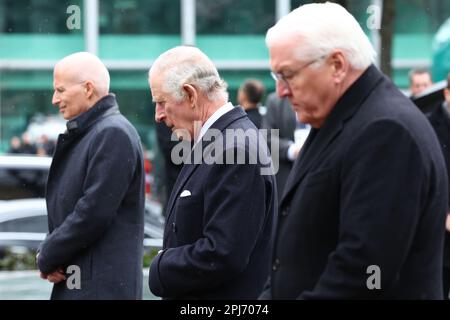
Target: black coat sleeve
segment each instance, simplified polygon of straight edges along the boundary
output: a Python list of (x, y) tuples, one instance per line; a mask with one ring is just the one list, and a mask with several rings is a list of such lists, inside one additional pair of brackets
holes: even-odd
[(40, 270), (47, 274), (68, 263), (82, 250), (87, 248), (100, 238), (115, 216), (122, 200), (133, 178), (138, 158), (138, 152), (127, 134), (121, 128), (109, 127), (98, 132), (90, 144), (88, 165), (83, 187), (83, 194), (76, 204), (74, 210), (67, 217), (61, 225), (52, 231), (41, 245), (37, 262)]

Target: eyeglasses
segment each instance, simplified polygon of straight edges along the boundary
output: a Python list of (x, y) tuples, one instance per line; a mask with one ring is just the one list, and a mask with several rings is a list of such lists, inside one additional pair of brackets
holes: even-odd
[(279, 82), (286, 86), (287, 88), (291, 88), (289, 82), (291, 82), (295, 76), (299, 74), (302, 70), (314, 63), (326, 57), (325, 55), (324, 55), (305, 64), (294, 72), (290, 72), (287, 74), (271, 72), (271, 75), (273, 79), (277, 82)]

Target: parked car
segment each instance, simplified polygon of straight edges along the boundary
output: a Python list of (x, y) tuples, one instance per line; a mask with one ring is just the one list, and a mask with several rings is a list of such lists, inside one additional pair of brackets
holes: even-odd
[(45, 187), (49, 170), (51, 163), (51, 157), (37, 156), (3, 155), (0, 158), (0, 200), (9, 200), (31, 198), (41, 198), (45, 197)]
[[(25, 247), (32, 250), (36, 250), (39, 245), (45, 238), (48, 231), (47, 214), (45, 199), (41, 198), (13, 200), (0, 201), (0, 248), (12, 247), (13, 246)], [(149, 248), (158, 248), (162, 247), (162, 243), (164, 220), (161, 215), (161, 207), (157, 202), (147, 200), (145, 206), (144, 243), (144, 247)]]
[[(4, 155), (0, 157), (0, 248), (17, 246), (35, 250), (48, 232), (46, 203), (45, 198), (45, 186), (51, 162), (51, 157)], [(144, 248), (162, 248), (162, 242), (164, 226), (164, 220), (161, 203), (147, 198), (145, 205), (144, 228)]]

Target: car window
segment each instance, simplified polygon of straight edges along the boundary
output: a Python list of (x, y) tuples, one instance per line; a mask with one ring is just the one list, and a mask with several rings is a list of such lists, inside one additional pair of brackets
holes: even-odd
[(0, 200), (7, 200), (31, 198), (41, 198), (45, 197), (45, 187), (49, 170), (35, 169), (26, 169), (0, 168)]
[(0, 225), (0, 232), (23, 232), (44, 233), (48, 233), (47, 216), (45, 215), (40, 215), (38, 216), (34, 216), (18, 218), (1, 222)]

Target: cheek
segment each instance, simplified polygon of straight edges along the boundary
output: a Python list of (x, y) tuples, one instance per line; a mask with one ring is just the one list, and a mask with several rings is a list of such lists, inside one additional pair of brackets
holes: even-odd
[(167, 117), (171, 120), (172, 120), (174, 115), (174, 111), (172, 107), (170, 106), (166, 106), (164, 110)]

